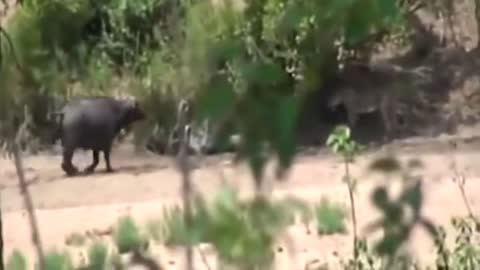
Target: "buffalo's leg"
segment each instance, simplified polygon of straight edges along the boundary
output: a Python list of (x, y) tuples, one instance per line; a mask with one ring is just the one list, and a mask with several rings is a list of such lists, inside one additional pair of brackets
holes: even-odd
[(104, 156), (106, 167), (106, 171), (108, 172), (112, 172), (114, 171), (111, 166), (110, 159), (111, 146), (108, 146), (103, 150)]
[(62, 168), (68, 176), (70, 176), (75, 175), (78, 171), (78, 169), (72, 164), (72, 160), (75, 148), (65, 147), (63, 151), (63, 158), (61, 166)]
[(97, 150), (93, 150), (93, 160), (92, 164), (88, 166), (85, 170), (86, 173), (93, 173), (93, 172), (97, 166), (99, 162), (99, 151)]

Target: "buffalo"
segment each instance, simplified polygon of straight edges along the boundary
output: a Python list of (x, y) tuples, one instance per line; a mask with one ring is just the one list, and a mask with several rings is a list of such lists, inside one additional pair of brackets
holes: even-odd
[(92, 164), (85, 168), (84, 173), (93, 173), (99, 162), (99, 152), (103, 152), (106, 165), (106, 172), (113, 172), (110, 162), (110, 154), (113, 141), (122, 129), (127, 128), (131, 123), (145, 119), (147, 117), (136, 100), (132, 99), (119, 100), (111, 97), (103, 96), (93, 96), (89, 97), (75, 97), (68, 101), (60, 112), (56, 113), (60, 118), (59, 128), (56, 135), (61, 139), (63, 150), (63, 158), (61, 167), (69, 177), (78, 173), (78, 169), (72, 164), (72, 159), (76, 149), (92, 150), (93, 154), (93, 160)]

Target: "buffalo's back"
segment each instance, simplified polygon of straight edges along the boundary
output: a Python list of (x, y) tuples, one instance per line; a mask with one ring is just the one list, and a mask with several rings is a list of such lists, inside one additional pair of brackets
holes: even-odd
[(62, 123), (64, 145), (72, 147), (77, 147), (87, 149), (96, 149), (100, 150), (110, 145), (116, 133), (116, 128), (121, 112), (121, 107), (118, 101), (107, 97), (94, 97), (92, 98), (79, 98), (71, 100), (63, 109), (64, 116)]

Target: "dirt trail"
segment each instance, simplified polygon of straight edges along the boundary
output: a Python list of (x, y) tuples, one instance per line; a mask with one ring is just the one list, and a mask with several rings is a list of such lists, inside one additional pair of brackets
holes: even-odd
[[(63, 247), (66, 236), (73, 232), (81, 232), (91, 229), (106, 229), (121, 215), (128, 213), (142, 221), (159, 215), (163, 206), (179, 202), (180, 179), (171, 160), (148, 154), (136, 154), (128, 146), (114, 149), (112, 164), (118, 171), (113, 174), (104, 174), (102, 161), (96, 174), (86, 177), (65, 178), (59, 166), (61, 157), (57, 155), (44, 155), (25, 158), (25, 165), (40, 225), (42, 239), (45, 247)], [(422, 144), (402, 142), (393, 145), (397, 154), (401, 154), (402, 159), (413, 157), (421, 159), (425, 165), (421, 172), (424, 177), (425, 205), (423, 214), (438, 224), (448, 225), (451, 217), (467, 213), (459, 193), (451, 179), (452, 173), (449, 167), (451, 159), (446, 143), (438, 139), (426, 141)], [(274, 195), (278, 196), (290, 194), (302, 197), (310, 201), (318, 201), (323, 194), (348, 206), (347, 190), (341, 181), (343, 171), (338, 158), (321, 151), (314, 155), (299, 157), (287, 182), (275, 184)], [(15, 170), (9, 161), (0, 160), (1, 201), (4, 212), (6, 251), (7, 257), (13, 249), (20, 249), (32, 255), (32, 249), (27, 219), (16, 184)], [(303, 269), (306, 261), (317, 258), (321, 260), (333, 260), (336, 254), (342, 255), (351, 253), (351, 234), (320, 237), (313, 234), (307, 235), (305, 228), (299, 224), (288, 231), (297, 247), (295, 258), (291, 258), (285, 253), (278, 258), (279, 269)], [(243, 166), (233, 167), (217, 158), (216, 165), (205, 166), (195, 170), (194, 179), (197, 188), (206, 194), (211, 194), (221, 186), (222, 180), (220, 172), (224, 173), (224, 178), (246, 194), (250, 191), (251, 180), (248, 170)], [(357, 195), (359, 221), (361, 228), (378, 217), (378, 212), (370, 205), (369, 197), (372, 187), (382, 179), (368, 173), (366, 168), (371, 160), (383, 152), (374, 151), (359, 158), (353, 169), (353, 173), (362, 180)], [(480, 211), (480, 165), (480, 151), (475, 151), (478, 143), (466, 140), (460, 145), (456, 158), (460, 167), (466, 171), (468, 177), (467, 190), (469, 199), (475, 212)], [(421, 260), (429, 261), (433, 251), (431, 242), (423, 231), (418, 228), (412, 240), (411, 249)], [(169, 269), (180, 269), (182, 254), (179, 250), (171, 250), (158, 246), (153, 249)], [(90, 162), (90, 154), (79, 152), (74, 161), (81, 169)]]

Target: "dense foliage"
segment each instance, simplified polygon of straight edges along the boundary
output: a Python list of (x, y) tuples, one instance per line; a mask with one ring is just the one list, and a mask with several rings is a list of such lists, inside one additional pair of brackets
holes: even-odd
[(200, 119), (209, 118), (227, 134), (234, 130), (246, 138), (240, 153), (249, 156), (256, 178), (260, 178), (265, 157), (264, 144), (268, 142), (277, 155), (282, 168), (291, 163), (294, 150), (293, 130), (306, 93), (320, 90), (325, 81), (335, 73), (340, 64), (352, 58), (361, 58), (368, 54), (372, 41), (372, 37), (402, 29), (402, 10), (394, 0), (344, 1), (302, 1), (280, 0), (245, 1), (187, 1), (165, 0), (125, 1), (121, 0), (99, 1), (32, 1), (20, 5), (5, 27), (11, 35), (22, 70), (15, 67), (13, 54), (6, 54), (0, 81), (2, 94), (0, 110), (4, 120), (25, 117), (19, 109), (26, 105), (33, 116), (30, 130), (37, 136), (46, 134), (41, 132), (51, 125), (49, 113), (57, 108), (63, 99), (76, 94), (86, 95), (95, 94), (134, 95), (141, 99), (150, 117), (148, 123), (136, 133), (139, 140), (150, 136), (165, 137), (173, 123), (174, 102), (183, 97), (188, 98), (196, 104), (196, 116)]

